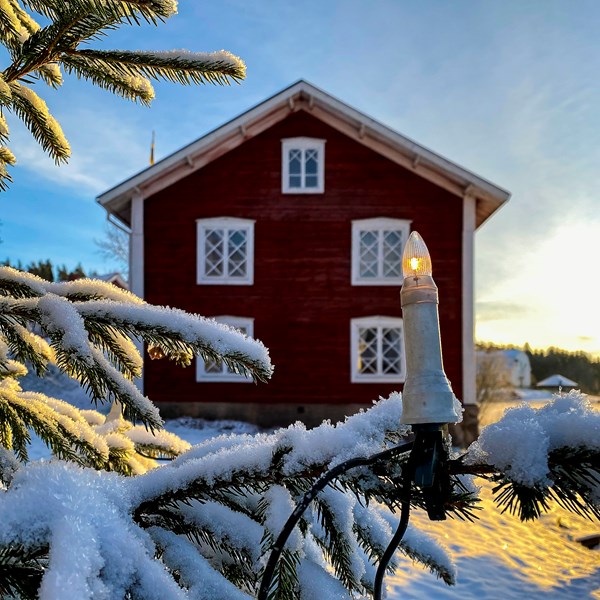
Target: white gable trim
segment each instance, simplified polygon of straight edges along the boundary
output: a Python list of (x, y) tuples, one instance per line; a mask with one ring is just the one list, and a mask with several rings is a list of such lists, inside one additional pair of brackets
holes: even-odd
[(477, 200), (476, 220), (478, 226), (511, 196), (506, 191), (407, 138), (304, 81), (300, 81), (217, 129), (101, 195), (97, 198), (107, 211), (129, 225), (131, 221), (131, 199), (136, 187), (144, 197), (149, 197), (240, 145), (248, 139), (261, 133), (293, 112), (305, 110), (341, 132), (428, 180), (462, 198), (467, 191)]

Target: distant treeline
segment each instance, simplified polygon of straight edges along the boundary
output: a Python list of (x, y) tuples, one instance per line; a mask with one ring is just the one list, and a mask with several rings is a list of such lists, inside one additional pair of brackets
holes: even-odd
[[(528, 344), (520, 349), (527, 353), (530, 361), (532, 373), (532, 387), (538, 382), (554, 374), (560, 374), (578, 383), (578, 388), (584, 393), (600, 395), (600, 359), (593, 358), (588, 354), (582, 351), (573, 352), (553, 347), (543, 350), (532, 350)], [(515, 348), (514, 346), (499, 346), (491, 344), (482, 344), (478, 346), (482, 349), (496, 349), (501, 350)]]
[(0, 265), (7, 266), (11, 266), (19, 270), (31, 273), (51, 282), (56, 281), (72, 281), (86, 276), (82, 266), (79, 262), (74, 269), (69, 269), (64, 265), (54, 267), (50, 259), (44, 260), (34, 261), (24, 266), (20, 260), (15, 264), (11, 263), (10, 259), (6, 259), (5, 261), (0, 263)]

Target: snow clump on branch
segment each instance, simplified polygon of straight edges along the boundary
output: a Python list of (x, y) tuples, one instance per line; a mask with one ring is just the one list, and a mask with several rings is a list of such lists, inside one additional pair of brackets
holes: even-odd
[(575, 390), (567, 394), (555, 396), (552, 402), (538, 409), (523, 404), (516, 408), (509, 409), (497, 423), (490, 425), (483, 430), (478, 440), (472, 444), (468, 451), (468, 460), (469, 464), (486, 463), (506, 473), (513, 481), (529, 487), (538, 486), (547, 486), (552, 484), (548, 459), (551, 452), (563, 448), (581, 448), (600, 449), (600, 412), (594, 410), (586, 396)]

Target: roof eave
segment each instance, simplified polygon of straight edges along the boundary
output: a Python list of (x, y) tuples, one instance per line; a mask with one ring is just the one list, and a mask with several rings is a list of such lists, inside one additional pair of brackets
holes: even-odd
[(472, 195), (476, 200), (476, 227), (480, 226), (510, 198), (510, 193), (393, 130), (306, 82), (301, 80), (292, 85), (160, 161), (98, 196), (97, 201), (113, 216), (127, 225), (131, 225), (131, 200), (136, 193), (144, 195), (145, 190), (152, 192), (153, 186), (166, 186), (179, 177), (178, 171), (187, 166), (190, 171), (184, 171), (184, 175), (203, 166), (294, 111), (306, 110), (344, 129), (359, 141), (372, 140), (386, 152), (393, 153), (397, 163), (428, 179), (442, 185), (458, 196)]

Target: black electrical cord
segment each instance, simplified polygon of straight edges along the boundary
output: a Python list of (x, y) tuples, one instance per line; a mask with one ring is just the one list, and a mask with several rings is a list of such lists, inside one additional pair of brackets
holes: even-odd
[(409, 522), (410, 510), (411, 488), (414, 468), (409, 457), (408, 463), (403, 474), (403, 481), (401, 507), (401, 515), (398, 527), (393, 537), (381, 558), (378, 566), (374, 582), (374, 600), (381, 600), (382, 595), (383, 583), (387, 567), (402, 539), (406, 531)]
[(412, 441), (366, 458), (355, 458), (341, 463), (325, 473), (317, 480), (311, 489), (307, 491), (286, 522), (273, 547), (263, 574), (257, 600), (267, 600), (268, 595), (277, 563), (283, 551), (285, 544), (301, 517), (317, 494), (321, 491), (335, 478), (353, 468), (371, 465), (379, 460), (383, 460), (412, 449), (413, 445)]

